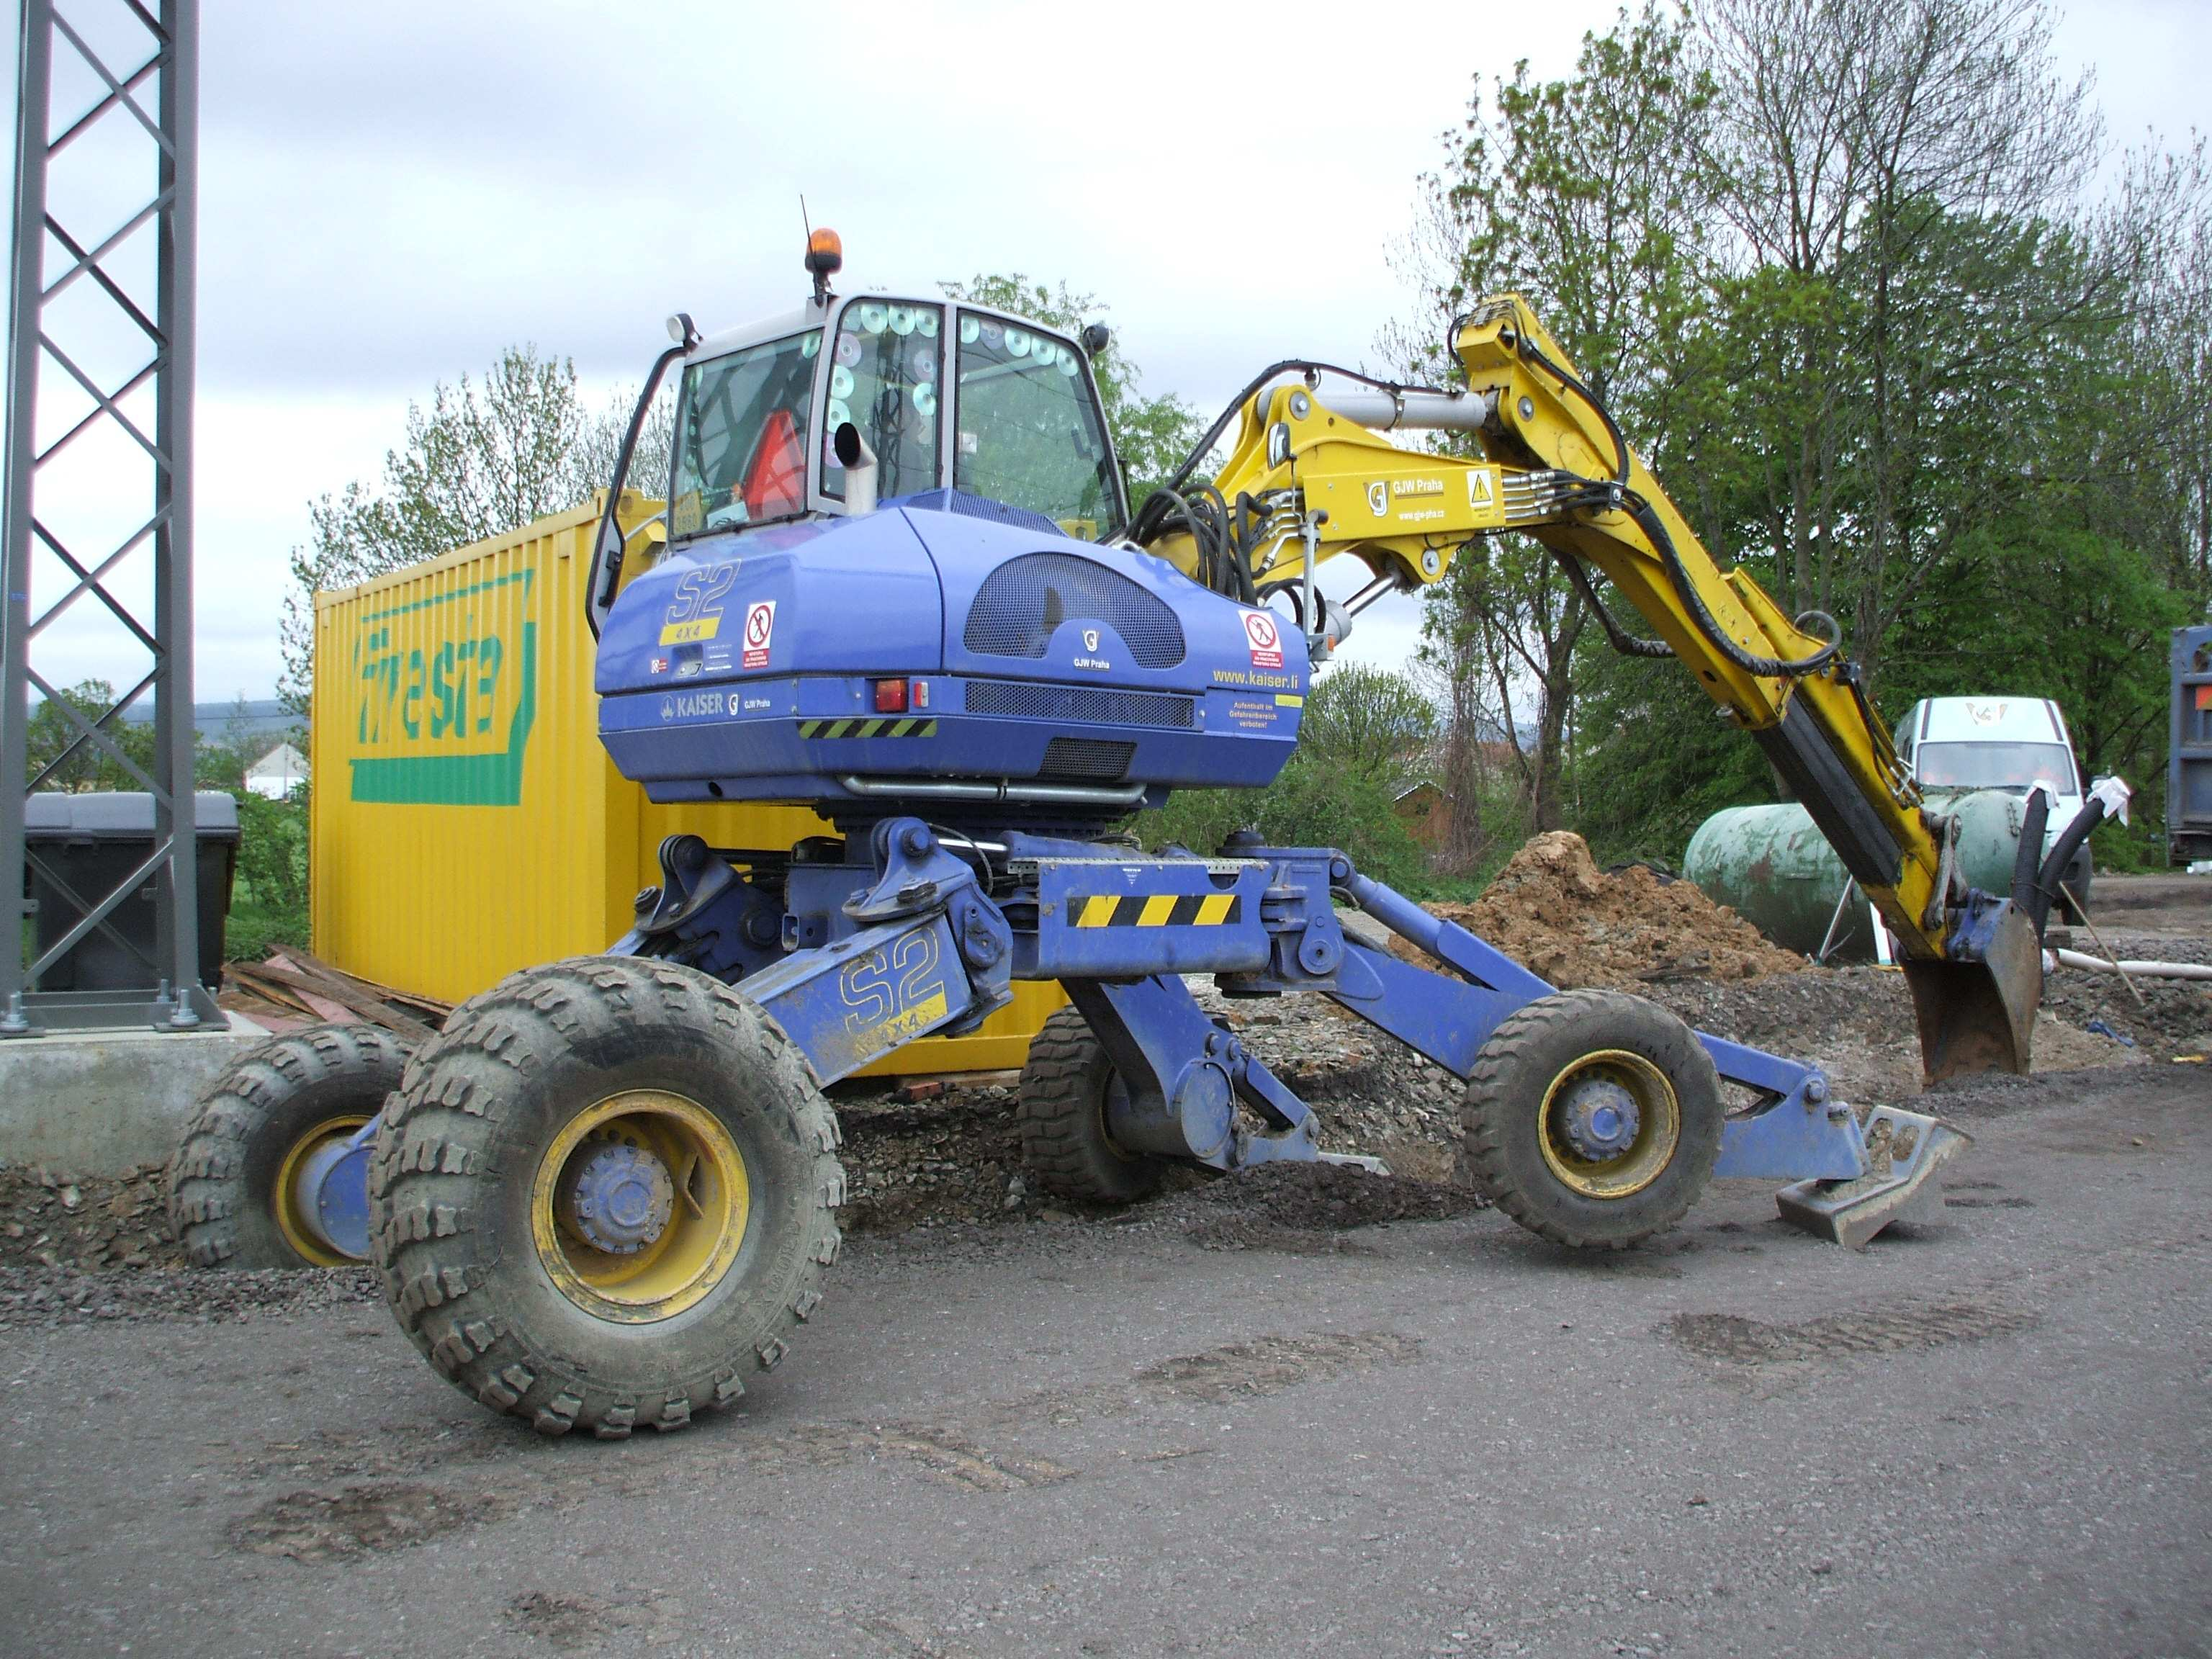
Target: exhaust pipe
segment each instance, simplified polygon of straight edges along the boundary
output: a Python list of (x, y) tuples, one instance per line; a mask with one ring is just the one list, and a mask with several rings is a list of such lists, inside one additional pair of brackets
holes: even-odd
[(854, 422), (842, 422), (833, 437), (834, 452), (845, 472), (846, 516), (862, 516), (875, 511), (878, 496), (878, 459)]

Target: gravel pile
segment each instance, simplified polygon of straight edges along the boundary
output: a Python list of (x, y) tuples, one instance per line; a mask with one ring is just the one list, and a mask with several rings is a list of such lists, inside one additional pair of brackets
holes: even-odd
[(182, 1268), (123, 1273), (41, 1267), (0, 1268), (0, 1328), (38, 1328), (125, 1320), (166, 1318), (203, 1323), (228, 1322), (359, 1304), (381, 1303), (383, 1294), (375, 1273), (368, 1267), (256, 1272)]
[[(2187, 981), (2136, 977), (2133, 982), (2143, 995), (2141, 1006), (2116, 975), (2063, 968), (2047, 978), (2043, 1007), (2069, 1024), (2086, 1029), (2092, 1021), (2100, 1021), (2151, 1058), (2164, 1059), (2176, 1053), (2206, 1053), (2212, 1048), (2212, 981)], [(2134, 933), (2100, 925), (2104, 942), (2122, 958), (2212, 963), (2212, 939)], [(2074, 929), (2074, 948), (2089, 954), (2104, 955), (2085, 929)]]
[(166, 1214), (165, 1171), (158, 1165), (135, 1166), (119, 1179), (97, 1179), (40, 1166), (0, 1164), (0, 1267), (69, 1267), (174, 1269), (187, 1266), (184, 1253), (171, 1237)]
[(848, 1200), (838, 1218), (847, 1232), (894, 1233), (922, 1223), (983, 1223), (1018, 1217), (1038, 1202), (1023, 1172), (1012, 1090), (1000, 1086), (955, 1091), (933, 1100), (906, 1105), (875, 1085), (848, 1085), (832, 1092), (845, 1142), (841, 1156), (848, 1175)]
[(1465, 1186), (1441, 1184), (1325, 1163), (1267, 1164), (1234, 1178), (1217, 1178), (1158, 1202), (1146, 1219), (1178, 1228), (1204, 1248), (1221, 1249), (1268, 1249), (1293, 1254), (1334, 1254), (1360, 1248), (1344, 1236), (1348, 1230), (1407, 1220), (1435, 1220), (1483, 1208), (1484, 1201)]

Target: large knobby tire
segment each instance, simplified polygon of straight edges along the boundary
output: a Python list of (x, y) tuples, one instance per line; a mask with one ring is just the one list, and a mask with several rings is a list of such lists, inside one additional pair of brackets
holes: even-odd
[(1109, 1095), (1121, 1085), (1107, 1055), (1078, 1009), (1065, 1006), (1050, 1016), (1031, 1042), (1020, 1081), (1018, 1118), (1025, 1163), (1044, 1188), (1054, 1195), (1079, 1201), (1124, 1205), (1148, 1197), (1157, 1192), (1168, 1164), (1158, 1157), (1126, 1152), (1113, 1142), (1105, 1122)]
[(1711, 1060), (1691, 1029), (1663, 1008), (1641, 998), (1610, 991), (1577, 989), (1538, 999), (1504, 1020), (1479, 1053), (1464, 1098), (1463, 1120), (1468, 1164), (1478, 1189), (1522, 1224), (1547, 1239), (1571, 1247), (1623, 1249), (1666, 1230), (1685, 1215), (1710, 1178), (1719, 1150), (1723, 1116), (1719, 1080)]
[[(369, 1169), (371, 1253), (398, 1323), (440, 1373), (489, 1407), (524, 1418), (548, 1435), (580, 1427), (615, 1438), (643, 1424), (665, 1431), (744, 1394), (745, 1379), (777, 1364), (795, 1328), (813, 1314), (841, 1239), (833, 1212), (845, 1193), (836, 1120), (799, 1049), (768, 1015), (707, 975), (673, 963), (586, 957), (519, 973), (462, 1006), (410, 1065), (380, 1128)], [(585, 1206), (591, 1169), (650, 1154), (663, 1174), (638, 1236), (612, 1241), (629, 1255), (596, 1249), (623, 1211), (601, 1187), (597, 1212)]]
[(289, 1268), (336, 1265), (352, 1260), (322, 1243), (295, 1213), (290, 1176), (305, 1157), (326, 1140), (351, 1135), (382, 1109), (387, 1095), (398, 1087), (410, 1048), (390, 1032), (364, 1024), (331, 1024), (280, 1036), (250, 1049), (208, 1085), (169, 1164), (168, 1205), (172, 1229), (191, 1260), (199, 1266), (245, 1269)]

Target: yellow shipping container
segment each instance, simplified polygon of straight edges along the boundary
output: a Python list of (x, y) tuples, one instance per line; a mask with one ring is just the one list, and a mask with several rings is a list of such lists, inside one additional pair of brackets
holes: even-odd
[[(635, 892), (659, 878), (657, 848), (665, 836), (690, 831), (717, 847), (785, 848), (830, 827), (803, 808), (732, 804), (657, 805), (615, 770), (597, 738), (592, 640), (584, 622), (583, 591), (598, 508), (586, 506), (356, 587), (317, 594), (311, 767), (311, 915), (314, 951), (338, 968), (399, 989), (459, 1002), (520, 967), (601, 950), (629, 928)], [(1017, 983), (1014, 1000), (969, 1036), (913, 1043), (867, 1069), (888, 1075), (1016, 1067), (1042, 1020), (1066, 999), (1056, 983)], [(658, 509), (633, 495), (635, 520)]]

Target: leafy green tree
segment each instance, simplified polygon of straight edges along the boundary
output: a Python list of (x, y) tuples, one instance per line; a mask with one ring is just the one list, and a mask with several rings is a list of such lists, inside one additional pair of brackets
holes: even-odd
[(1409, 769), (1416, 767), (1437, 727), (1437, 708), (1420, 688), (1408, 677), (1361, 663), (1342, 662), (1316, 681), (1308, 696), (1300, 732), (1300, 750), (1360, 773), (1374, 781), (1387, 785), (1401, 781)]
[(235, 791), (240, 834), (231, 910), (226, 927), (225, 949), (227, 960), (257, 960), (273, 945), (306, 945), (308, 942), (308, 786), (301, 785), (285, 800), (278, 801), (241, 789)]
[[(1107, 428), (1122, 469), (1133, 511), (1178, 467), (1204, 428), (1198, 413), (1171, 393), (1147, 398), (1139, 391), (1142, 374), (1122, 349), (1118, 337), (1112, 337), (1091, 363)], [(1075, 338), (1086, 325), (1102, 320), (1109, 308), (1091, 294), (1073, 292), (1064, 281), (1049, 287), (1021, 273), (979, 274), (966, 281), (939, 283), (946, 296), (1025, 317)]]
[(100, 744), (83, 736), (82, 726), (58, 705), (65, 704), (88, 724), (94, 725), (149, 780), (155, 775), (154, 730), (150, 724), (128, 720), (119, 710), (102, 724), (116, 698), (112, 684), (102, 678), (88, 678), (74, 686), (59, 690), (56, 699), (43, 700), (30, 714), (27, 726), (27, 784), (34, 781), (44, 791), (144, 790), (148, 785)]
[(1133, 828), (1147, 847), (1176, 844), (1201, 854), (1211, 854), (1237, 830), (1255, 830), (1272, 845), (1334, 847), (1346, 852), (1364, 872), (1395, 885), (1419, 885), (1425, 868), (1425, 855), (1394, 806), (1388, 784), (1379, 777), (1301, 746), (1273, 784), (1263, 790), (1180, 791), (1159, 812), (1142, 814)]

